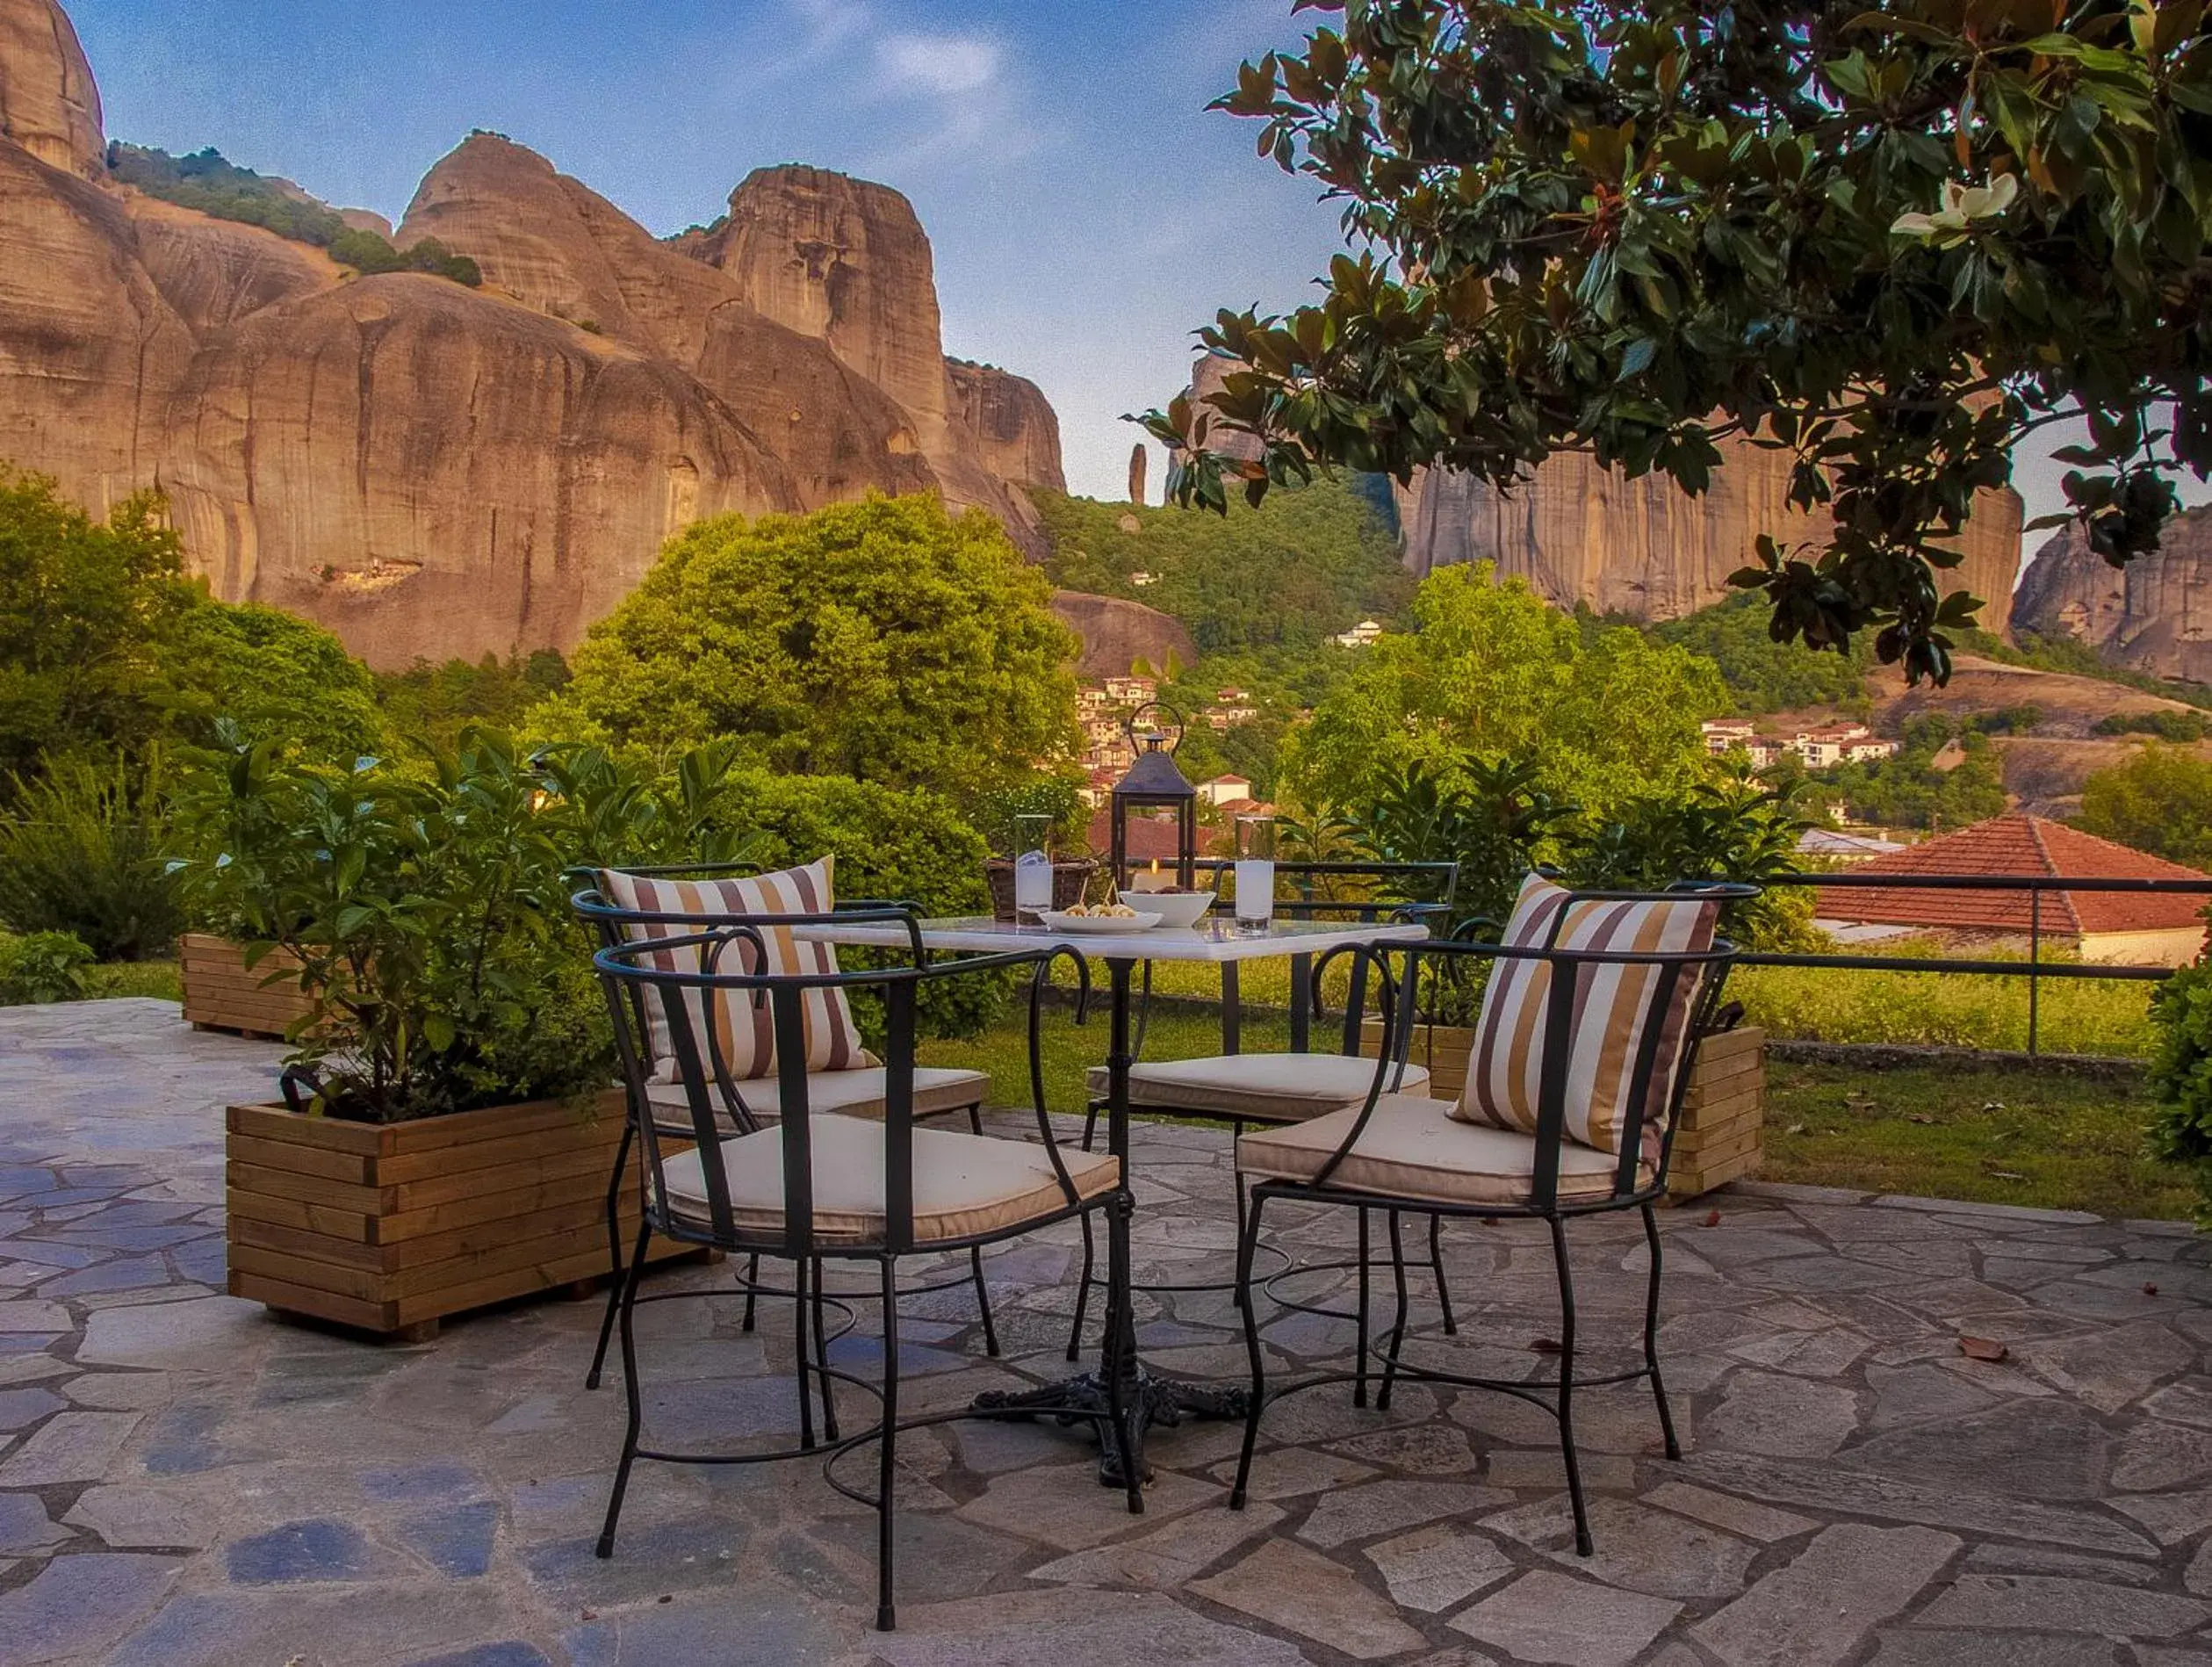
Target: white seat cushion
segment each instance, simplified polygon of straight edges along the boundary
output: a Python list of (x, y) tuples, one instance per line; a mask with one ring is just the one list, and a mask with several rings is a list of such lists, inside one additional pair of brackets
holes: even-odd
[[(1403, 1095), (1382, 1095), (1356, 1147), (1329, 1177), (1329, 1187), (1404, 1198), (1465, 1204), (1522, 1204), (1532, 1197), (1537, 1140), (1531, 1135), (1458, 1121), (1437, 1100)], [(1304, 1122), (1246, 1133), (1237, 1142), (1237, 1166), (1249, 1177), (1311, 1180), (1351, 1131), (1361, 1108), (1354, 1104)], [(1618, 1158), (1569, 1142), (1561, 1143), (1558, 1196), (1562, 1202), (1606, 1196), (1612, 1193)], [(1650, 1168), (1639, 1165), (1639, 1186), (1650, 1183)]]
[[(1063, 1210), (1067, 1202), (1045, 1148), (1041, 1144), (919, 1127), (912, 1131), (914, 1235), (918, 1243), (958, 1239), (1012, 1227)], [(850, 1117), (829, 1116), (810, 1121), (815, 1237), (825, 1242), (873, 1245), (884, 1239), (886, 1144), (883, 1124)], [(723, 1142), (719, 1147), (735, 1223), (741, 1231), (782, 1233), (784, 1221), (783, 1129), (779, 1126)], [(696, 1149), (667, 1159), (663, 1169), (671, 1210), (703, 1226), (710, 1223), (703, 1173)], [(1063, 1145), (1061, 1152), (1080, 1198), (1108, 1193), (1120, 1180), (1118, 1159)]]
[[(806, 1079), (806, 1103), (811, 1112), (880, 1120), (884, 1115), (888, 1071), (878, 1065), (852, 1070), (809, 1073)], [(962, 1069), (918, 1066), (914, 1072), (913, 1106), (918, 1117), (964, 1109), (983, 1102), (990, 1080), (984, 1073)], [(648, 1084), (648, 1097), (659, 1126), (687, 1131), (690, 1126), (690, 1109), (681, 1084)], [(764, 1124), (779, 1121), (782, 1115), (779, 1079), (769, 1077), (734, 1083), (747, 1108)], [(719, 1088), (710, 1083), (709, 1099), (718, 1117), (724, 1109)]]
[[(1321, 1115), (1354, 1099), (1364, 1100), (1373, 1083), (1377, 1064), (1373, 1059), (1327, 1053), (1261, 1052), (1135, 1064), (1130, 1072), (1130, 1100), (1132, 1107), (1207, 1113), (1271, 1122), (1299, 1122)], [(1397, 1084), (1398, 1093), (1425, 1097), (1429, 1081), (1428, 1070), (1409, 1063)], [(1108, 1074), (1105, 1066), (1094, 1066), (1087, 1073), (1088, 1092), (1096, 1099), (1108, 1092)]]

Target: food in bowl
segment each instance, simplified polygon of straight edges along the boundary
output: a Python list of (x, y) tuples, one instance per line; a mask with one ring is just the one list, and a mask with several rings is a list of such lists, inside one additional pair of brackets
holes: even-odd
[(1193, 927), (1213, 905), (1215, 894), (1207, 889), (1179, 889), (1137, 891), (1127, 889), (1120, 893), (1124, 905), (1134, 906), (1143, 912), (1159, 913), (1163, 927), (1178, 929)]

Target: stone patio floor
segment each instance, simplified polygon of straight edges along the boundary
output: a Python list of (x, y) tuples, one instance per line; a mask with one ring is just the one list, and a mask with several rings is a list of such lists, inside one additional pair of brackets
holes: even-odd
[[(1667, 1463), (1640, 1388), (1587, 1395), (1580, 1421), (1598, 1554), (1573, 1555), (1549, 1419), (1509, 1396), (1411, 1389), (1384, 1416), (1326, 1388), (1272, 1410), (1246, 1512), (1225, 1508), (1236, 1429), (1194, 1425), (1155, 1440), (1160, 1475), (1140, 1519), (1093, 1482), (1084, 1437), (1050, 1426), (952, 1424), (905, 1440), (900, 1633), (871, 1633), (873, 1517), (834, 1495), (812, 1461), (731, 1471), (641, 1465), (611, 1562), (590, 1553), (620, 1435), (621, 1388), (582, 1389), (598, 1303), (544, 1301), (454, 1324), (431, 1345), (385, 1347), (289, 1325), (223, 1294), (221, 1104), (270, 1093), (277, 1048), (186, 1029), (166, 1003), (0, 1009), (0, 1663), (101, 1663), (119, 1667), (497, 1667), (825, 1663), (921, 1667), (1539, 1663), (1916, 1667), (2212, 1667), (2212, 1248), (2181, 1226), (1786, 1188), (1740, 1188), (1668, 1216), (1664, 1351), (1687, 1456)], [(748, 1337), (726, 1296), (644, 1310), (649, 1438), (709, 1444), (789, 1427), (789, 1321), (775, 1311)], [(903, 1329), (912, 1403), (948, 1407), (1015, 1373), (1058, 1375), (1073, 1235), (1062, 1232), (992, 1259), (1005, 1362), (986, 1360), (966, 1292), (915, 1301)], [(1464, 1229), (1447, 1239), (1468, 1369), (1533, 1374), (1557, 1323), (1547, 1246), (1519, 1228)], [(1189, 1278), (1230, 1239), (1226, 1141), (1210, 1131), (1150, 1124), (1137, 1137), (1140, 1273)], [(1223, 1297), (1144, 1300), (1142, 1334), (1153, 1363), (1187, 1375), (1241, 1375), (1243, 1353)], [(1632, 1221), (1576, 1230), (1586, 1337), (1630, 1343), (1640, 1299), (1643, 1249)], [(1349, 1326), (1281, 1313), (1265, 1334), (1286, 1369), (1342, 1350)], [(727, 1270), (690, 1266), (658, 1281), (726, 1289)], [(873, 1311), (838, 1348), (866, 1371)], [(1964, 1357), (1963, 1333), (2006, 1343), (1999, 1364)]]

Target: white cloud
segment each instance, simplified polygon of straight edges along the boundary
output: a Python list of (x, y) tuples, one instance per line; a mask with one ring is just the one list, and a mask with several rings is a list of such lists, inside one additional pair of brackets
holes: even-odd
[(935, 97), (955, 97), (989, 87), (998, 80), (1003, 66), (1003, 51), (995, 40), (978, 35), (894, 33), (879, 40), (875, 54), (879, 75), (886, 91), (911, 93)]

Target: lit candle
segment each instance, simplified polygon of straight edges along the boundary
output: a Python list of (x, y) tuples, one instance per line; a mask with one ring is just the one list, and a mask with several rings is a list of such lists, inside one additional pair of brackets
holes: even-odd
[(1173, 874), (1162, 875), (1159, 860), (1156, 857), (1150, 860), (1149, 870), (1133, 874), (1128, 890), (1137, 892), (1154, 892), (1173, 889)]

